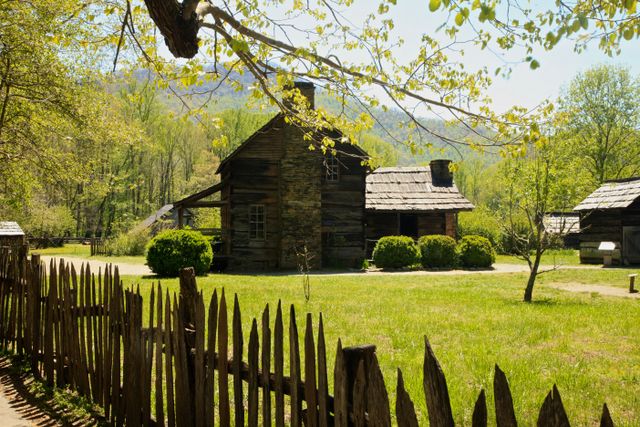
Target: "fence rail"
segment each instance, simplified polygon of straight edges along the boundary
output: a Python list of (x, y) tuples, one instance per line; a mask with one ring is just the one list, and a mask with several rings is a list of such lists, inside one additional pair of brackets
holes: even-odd
[[(252, 320), (247, 347), (247, 360), (243, 360), (245, 342), (238, 299), (234, 298), (230, 317), (225, 293), (216, 290), (207, 305), (198, 291), (192, 269), (182, 270), (180, 278), (180, 293), (171, 295), (159, 284), (153, 286), (146, 302), (138, 290), (124, 289), (117, 268), (106, 267), (103, 275), (96, 275), (85, 265), (78, 272), (73, 265), (61, 261), (46, 268), (35, 255), (29, 260), (24, 254), (0, 250), (0, 344), (3, 348), (28, 357), (34, 374), (54, 387), (69, 387), (102, 407), (106, 417), (113, 425), (178, 427), (283, 425), (302, 426), (390, 426), (392, 418), (389, 398), (373, 345), (344, 348), (337, 342), (331, 396), (322, 315), (318, 317), (316, 330), (311, 314), (306, 314), (301, 345), (295, 309), (290, 306), (287, 330), (282, 306), (278, 303), (274, 318), (267, 304), (260, 319)], [(445, 377), (426, 337), (423, 383), (430, 426), (453, 426), (454, 422)], [(494, 382), (495, 418), (498, 426), (516, 426), (516, 420), (511, 394), (505, 374), (496, 365)], [(568, 426), (569, 422), (555, 385), (544, 400), (537, 422), (538, 426)], [(400, 426), (418, 426), (414, 403), (405, 389), (402, 373), (398, 368), (396, 392), (395, 421)], [(472, 426), (486, 426), (488, 417), (485, 393), (482, 389), (475, 403)], [(601, 419), (601, 426), (613, 426), (605, 404)]]
[(108, 249), (106, 240), (101, 238), (92, 238), (90, 241), (90, 256), (104, 256), (108, 255)]

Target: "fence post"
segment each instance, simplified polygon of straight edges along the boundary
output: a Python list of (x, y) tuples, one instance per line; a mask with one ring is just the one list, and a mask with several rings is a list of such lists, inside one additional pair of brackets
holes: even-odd
[[(179, 279), (180, 285), (179, 312), (184, 330), (186, 356), (187, 366), (189, 400), (191, 408), (191, 413), (197, 415), (195, 411), (195, 384), (196, 380), (195, 371), (195, 344), (196, 328), (204, 327), (204, 325), (197, 325), (196, 320), (196, 303), (198, 295), (194, 269), (191, 267), (180, 269)], [(194, 424), (196, 423), (196, 417), (192, 417)]]
[(369, 384), (368, 377), (375, 357), (376, 345), (362, 345), (360, 346), (346, 347), (342, 349), (346, 378), (345, 384), (346, 388), (347, 406), (352, 409), (352, 418), (348, 420), (349, 425), (364, 425), (365, 415), (367, 407), (367, 392)]

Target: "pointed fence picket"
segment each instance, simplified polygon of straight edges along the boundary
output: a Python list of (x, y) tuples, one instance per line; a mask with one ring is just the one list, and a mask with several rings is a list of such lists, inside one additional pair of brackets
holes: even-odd
[[(323, 320), (319, 315), (316, 332), (313, 316), (306, 314), (301, 347), (295, 309), (290, 307), (288, 336), (285, 336), (283, 310), (279, 302), (272, 324), (269, 305), (265, 306), (260, 321), (253, 318), (246, 345), (247, 361), (243, 360), (245, 345), (238, 297), (234, 296), (230, 326), (225, 293), (215, 291), (207, 306), (197, 288), (193, 269), (184, 269), (180, 276), (180, 295), (172, 295), (159, 284), (153, 286), (146, 302), (138, 289), (123, 288), (117, 268), (109, 265), (101, 272), (92, 272), (87, 264), (78, 271), (70, 264), (62, 261), (45, 266), (35, 254), (29, 260), (24, 253), (0, 249), (0, 347), (26, 357), (33, 373), (51, 386), (71, 388), (103, 408), (106, 418), (112, 425), (190, 427), (230, 426), (259, 425), (328, 427), (333, 426), (390, 426), (393, 421), (402, 427), (419, 426), (415, 405), (405, 388), (402, 373), (398, 368), (394, 412), (390, 407), (388, 392), (373, 345), (343, 348), (338, 340), (333, 373), (333, 395), (330, 394)], [(425, 336), (423, 382), (429, 425), (447, 427), (455, 425), (445, 376)], [(495, 421), (498, 426), (517, 426), (512, 396), (506, 376), (496, 364), (494, 380)], [(564, 427), (570, 424), (559, 393), (555, 385), (543, 401), (537, 421), (538, 426)], [(474, 427), (486, 427), (488, 418), (485, 391), (481, 390), (473, 410), (472, 423)], [(601, 426), (614, 426), (606, 403), (602, 409)], [(290, 352), (285, 353), (285, 338)]]

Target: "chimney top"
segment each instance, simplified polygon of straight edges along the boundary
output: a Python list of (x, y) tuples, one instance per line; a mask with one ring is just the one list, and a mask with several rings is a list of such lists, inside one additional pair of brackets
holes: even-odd
[[(310, 109), (315, 109), (315, 86), (312, 82), (302, 81), (296, 81), (293, 83), (293, 87), (289, 87), (288, 89), (292, 89), (294, 88), (299, 90), (302, 96), (306, 97), (309, 103)], [(286, 99), (283, 101), (288, 102)]]
[(435, 159), (430, 162), (430, 169), (432, 177), (432, 183), (437, 186), (451, 186), (453, 183), (453, 176), (451, 172), (449, 167), (452, 161), (448, 159)]

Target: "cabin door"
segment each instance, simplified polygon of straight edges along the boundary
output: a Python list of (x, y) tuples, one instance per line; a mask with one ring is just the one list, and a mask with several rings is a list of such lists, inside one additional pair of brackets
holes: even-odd
[(399, 235), (410, 236), (408, 237), (417, 238), (418, 236), (418, 226), (417, 215), (413, 214), (399, 214), (398, 223), (399, 221)]
[(623, 239), (622, 252), (623, 262), (631, 264), (640, 264), (640, 226), (634, 226), (632, 227), (623, 227)]

